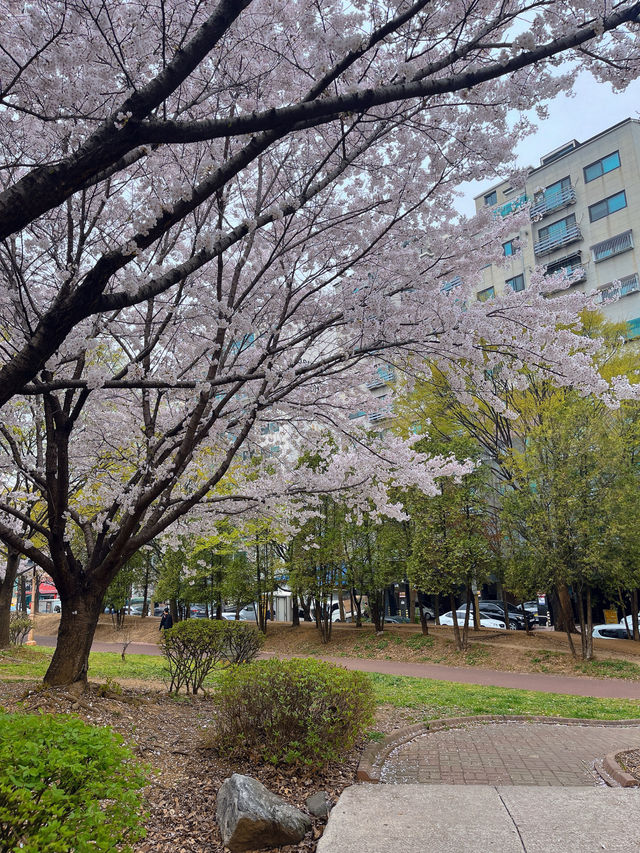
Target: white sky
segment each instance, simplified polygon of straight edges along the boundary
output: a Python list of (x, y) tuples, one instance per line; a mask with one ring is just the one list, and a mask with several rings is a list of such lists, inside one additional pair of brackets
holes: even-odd
[[(549, 119), (539, 124), (538, 132), (522, 141), (518, 148), (518, 167), (538, 166), (542, 156), (572, 139), (582, 142), (611, 126), (627, 118), (640, 118), (640, 79), (631, 84), (623, 94), (613, 94), (609, 85), (597, 83), (589, 74), (583, 73), (577, 78), (575, 86), (575, 97), (560, 96), (549, 103)], [(498, 177), (493, 181), (467, 183), (461, 187), (465, 194), (456, 205), (459, 212), (471, 216), (476, 212), (473, 197), (501, 179)]]

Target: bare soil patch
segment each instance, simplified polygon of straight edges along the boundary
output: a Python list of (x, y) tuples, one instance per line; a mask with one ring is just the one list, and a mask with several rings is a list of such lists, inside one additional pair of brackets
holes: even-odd
[[(165, 692), (127, 687), (119, 694), (98, 695), (98, 685), (90, 685), (89, 691), (79, 696), (64, 690), (44, 690), (40, 684), (23, 682), (2, 684), (2, 706), (8, 710), (76, 714), (92, 725), (109, 726), (121, 733), (149, 769), (149, 784), (145, 791), (146, 804), (149, 814), (145, 821), (147, 836), (133, 848), (141, 853), (223, 853), (223, 847), (215, 819), (216, 795), (221, 784), (233, 771), (251, 775), (291, 804), (305, 810), (305, 799), (316, 791), (326, 791), (333, 805), (343, 789), (355, 782), (357, 768), (364, 742), (344, 756), (344, 760), (310, 776), (267, 765), (229, 764), (219, 759), (214, 752), (201, 747), (202, 733), (214, 718), (214, 702), (205, 696), (172, 698)], [(387, 707), (379, 708), (375, 726), (378, 732), (389, 733), (413, 721), (412, 714)], [(314, 852), (325, 822), (313, 817), (313, 829), (300, 844), (279, 848), (281, 853)]]

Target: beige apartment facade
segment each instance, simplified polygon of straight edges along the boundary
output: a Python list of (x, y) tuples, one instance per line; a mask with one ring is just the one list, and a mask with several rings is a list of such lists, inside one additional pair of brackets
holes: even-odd
[(531, 205), (529, 222), (503, 243), (504, 265), (492, 265), (483, 269), (483, 283), (477, 290), (478, 299), (488, 299), (510, 287), (516, 291), (527, 289), (532, 271), (537, 267), (547, 272), (563, 272), (574, 275), (577, 281), (571, 286), (590, 293), (594, 290), (603, 313), (613, 321), (627, 321), (629, 338), (640, 337), (640, 121), (628, 119), (583, 142), (573, 140), (543, 156), (539, 166), (529, 171), (524, 188), (512, 188), (506, 180), (475, 197), (477, 211), (488, 205), (503, 217), (524, 203)]

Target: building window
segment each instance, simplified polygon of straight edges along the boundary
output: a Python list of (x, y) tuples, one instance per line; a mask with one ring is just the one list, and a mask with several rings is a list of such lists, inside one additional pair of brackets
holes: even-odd
[(620, 161), (619, 152), (615, 151), (591, 164), (584, 168), (584, 176), (585, 184), (603, 175), (620, 167)]
[(504, 257), (506, 257), (514, 255), (516, 251), (515, 240), (510, 240), (502, 244)]
[(491, 286), (477, 293), (477, 301), (483, 302), (493, 298), (495, 294), (495, 290), (493, 286)]
[(632, 230), (629, 230), (592, 246), (591, 249), (594, 261), (598, 262), (631, 249), (633, 248)]
[(607, 198), (588, 207), (589, 213), (590, 221), (594, 222), (626, 207), (627, 203), (625, 191), (623, 190)]
[(627, 325), (628, 329), (626, 336), (628, 340), (638, 338), (640, 335), (640, 317), (633, 319), (627, 321)]
[(538, 232), (538, 241), (550, 240), (553, 241), (557, 239), (561, 240), (576, 223), (575, 214), (570, 215), (547, 226), (540, 228)]
[(494, 206), (497, 202), (497, 191), (495, 190), (484, 195), (484, 206)]
[(616, 298), (621, 298), (636, 292), (640, 291), (640, 282), (637, 272), (622, 278), (616, 283), (610, 283), (601, 288), (599, 292), (599, 301), (604, 302)]
[(519, 292), (525, 289), (524, 274), (519, 274), (515, 276), (506, 280), (506, 285), (511, 288), (514, 292)]

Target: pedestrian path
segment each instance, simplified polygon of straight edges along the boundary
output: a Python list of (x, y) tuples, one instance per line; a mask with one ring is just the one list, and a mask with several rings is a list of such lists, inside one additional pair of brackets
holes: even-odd
[(640, 849), (640, 793), (634, 789), (471, 785), (465, 786), (408, 784), (398, 785), (374, 785), (364, 783), (347, 788), (332, 811), (323, 835), (318, 844), (317, 853), (466, 853), (617, 853), (638, 853)]
[[(640, 699), (640, 682), (614, 678), (606, 679), (501, 671), (472, 667), (454, 667), (445, 665), (355, 658), (323, 656), (321, 659), (349, 669), (375, 673), (423, 678), (468, 684), (472, 684), (598, 698)], [(160, 654), (158, 646), (152, 643), (133, 642), (128, 647), (127, 654), (144, 654), (156, 656)], [(123, 644), (94, 641), (91, 651), (121, 653)], [(37, 645), (55, 647), (56, 636), (34, 635)], [(275, 657), (274, 653), (266, 653), (260, 657)]]
[(503, 722), (468, 725), (463, 727), (424, 733), (397, 747), (385, 760), (380, 773), (380, 781), (390, 783), (516, 785), (543, 786), (594, 786), (603, 782), (593, 768), (594, 761), (611, 752), (640, 747), (640, 726), (616, 727), (519, 722)]

